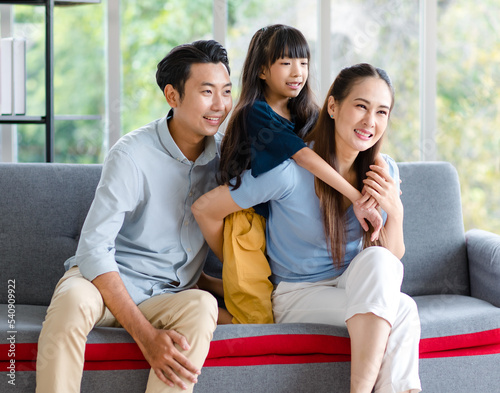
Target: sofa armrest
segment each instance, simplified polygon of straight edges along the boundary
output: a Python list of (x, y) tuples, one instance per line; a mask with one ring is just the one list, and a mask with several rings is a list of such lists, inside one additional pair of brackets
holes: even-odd
[(483, 230), (473, 229), (466, 232), (466, 242), (469, 265), (471, 292), (472, 296), (489, 302), (500, 308), (500, 236)]

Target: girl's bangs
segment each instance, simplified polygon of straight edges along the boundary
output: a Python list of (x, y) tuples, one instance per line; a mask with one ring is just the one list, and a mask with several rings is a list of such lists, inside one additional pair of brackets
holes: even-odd
[(308, 44), (304, 41), (303, 37), (297, 36), (288, 31), (286, 36), (280, 37), (278, 35), (274, 37), (274, 50), (271, 56), (271, 64), (277, 60), (284, 57), (293, 58), (303, 58), (310, 59), (310, 50)]

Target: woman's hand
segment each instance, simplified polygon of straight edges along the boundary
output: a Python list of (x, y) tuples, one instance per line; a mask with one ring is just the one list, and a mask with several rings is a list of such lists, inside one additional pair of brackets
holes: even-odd
[(405, 252), (403, 229), (403, 219), (404, 213), (397, 182), (389, 174), (388, 169), (377, 165), (370, 165), (371, 170), (367, 172), (367, 178), (363, 180), (367, 194), (371, 195), (378, 203), (381, 208), (387, 213), (387, 220), (384, 227), (386, 235), (386, 246), (397, 258), (401, 259)]
[(390, 175), (387, 169), (377, 165), (371, 165), (370, 168), (372, 170), (367, 172), (367, 178), (363, 180), (366, 192), (375, 199), (380, 207), (387, 213), (389, 217), (402, 218), (403, 214), (403, 206), (400, 198), (400, 194), (398, 186), (396, 182)]
[(369, 230), (368, 222), (372, 225), (373, 231), (371, 237), (372, 242), (377, 240), (379, 236), (380, 230), (382, 229), (383, 223), (382, 217), (377, 209), (378, 205), (375, 199), (368, 194), (363, 190), (364, 196), (353, 203), (353, 210), (356, 217), (365, 231)]

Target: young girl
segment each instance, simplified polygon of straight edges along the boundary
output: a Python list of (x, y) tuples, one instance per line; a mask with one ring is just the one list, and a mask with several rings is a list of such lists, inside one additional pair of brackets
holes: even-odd
[[(236, 190), (240, 185), (242, 173), (249, 168), (254, 178), (274, 168), (291, 157), (301, 166), (348, 198), (352, 202), (356, 216), (365, 232), (370, 230), (365, 218), (373, 225), (372, 240), (376, 239), (382, 224), (381, 216), (374, 208), (377, 202), (368, 195), (364, 196), (302, 141), (316, 121), (319, 109), (315, 102), (308, 82), (310, 51), (306, 39), (300, 31), (292, 27), (278, 24), (265, 27), (256, 32), (251, 41), (242, 72), (240, 99), (230, 119), (221, 147), (219, 183), (230, 185)], [(273, 288), (267, 277), (271, 274), (265, 254), (265, 221), (263, 217), (267, 217), (267, 205), (259, 205), (252, 209), (237, 212), (225, 219), (223, 256), (217, 255), (223, 262), (223, 283), (226, 305), (233, 318), (233, 323), (273, 323), (270, 295)], [(370, 135), (364, 130), (356, 130), (368, 139)]]

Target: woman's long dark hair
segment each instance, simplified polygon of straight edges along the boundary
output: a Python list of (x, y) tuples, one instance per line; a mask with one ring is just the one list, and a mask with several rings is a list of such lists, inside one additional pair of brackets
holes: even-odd
[[(394, 92), (392, 84), (387, 74), (384, 70), (374, 67), (368, 64), (359, 64), (343, 69), (339, 74), (332, 85), (319, 115), (317, 123), (306, 139), (307, 143), (313, 143), (312, 149), (335, 169), (338, 170), (338, 163), (336, 157), (336, 142), (333, 131), (335, 130), (335, 120), (328, 115), (328, 98), (332, 96), (337, 104), (341, 104), (348, 95), (355, 84), (367, 78), (379, 78), (385, 81), (391, 92), (392, 98), (391, 111), (394, 103)], [(328, 247), (331, 253), (334, 264), (339, 267), (344, 260), (346, 239), (346, 226), (345, 213), (343, 205), (343, 195), (316, 177), (315, 182), (316, 193), (319, 197), (323, 218), (323, 224)], [(363, 180), (369, 170), (369, 166), (373, 164), (382, 144), (383, 137), (375, 145), (365, 151), (359, 152), (354, 164), (357, 182), (357, 189), (361, 191), (363, 187)], [(385, 234), (383, 229), (377, 242), (371, 242), (370, 238), (373, 228), (364, 233), (364, 248), (373, 245), (385, 245)]]
[[(250, 168), (251, 156), (250, 142), (247, 130), (247, 116), (250, 109), (258, 99), (264, 99), (265, 95), (266, 82), (260, 78), (262, 70), (268, 68), (277, 60), (285, 57), (310, 59), (310, 51), (307, 41), (301, 32), (293, 27), (278, 24), (265, 27), (257, 31), (251, 40), (246, 58), (242, 69), (240, 98), (229, 121), (221, 146), (221, 154), (220, 167), (218, 179), (220, 184), (229, 184), (230, 180), (235, 179), (233, 187), (238, 188), (241, 183), (241, 175), (243, 171)], [(290, 111), (294, 117), (299, 136), (303, 138), (312, 128), (317, 118), (318, 110), (309, 82), (309, 77), (298, 96), (289, 100), (288, 105)]]

